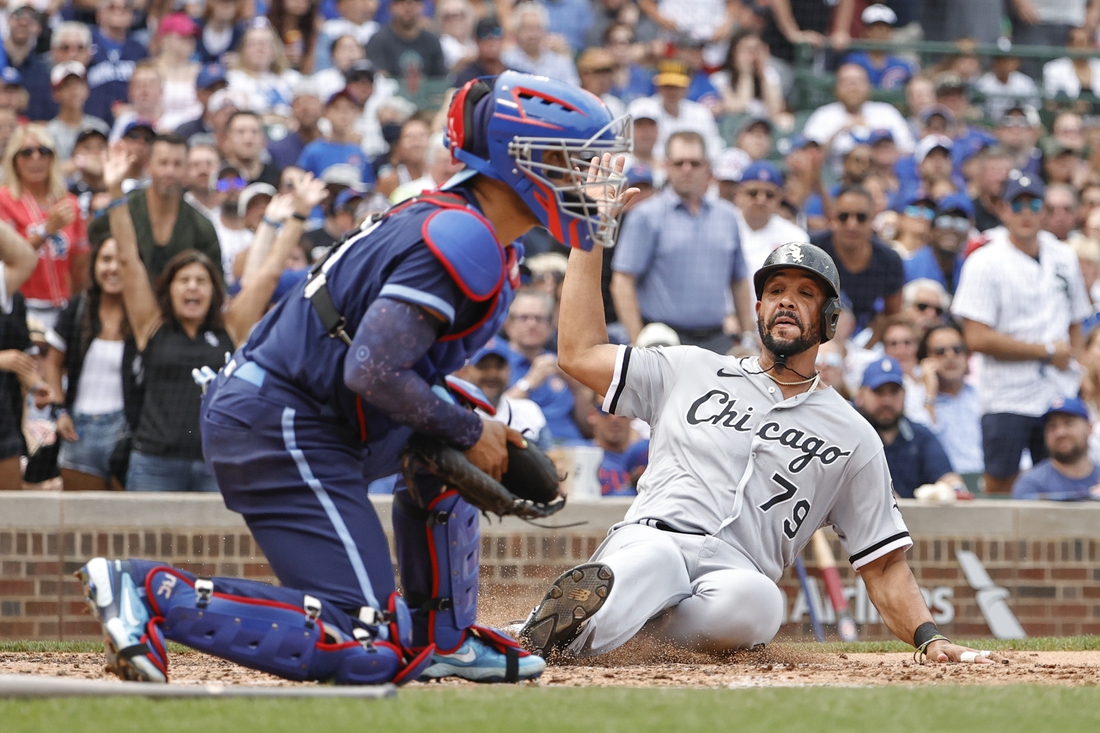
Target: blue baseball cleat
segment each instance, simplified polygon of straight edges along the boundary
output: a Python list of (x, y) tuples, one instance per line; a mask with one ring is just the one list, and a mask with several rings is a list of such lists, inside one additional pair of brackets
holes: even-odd
[(158, 626), (151, 619), (134, 579), (130, 573), (128, 562), (95, 557), (74, 574), (83, 584), (86, 602), (103, 629), (108, 669), (122, 680), (167, 683), (167, 667), (163, 636)]
[[(454, 676), (477, 682), (517, 682), (536, 678), (546, 669), (545, 661), (512, 645), (495, 643), (499, 632), (478, 627), (478, 635), (469, 632), (466, 639), (458, 649), (448, 654), (435, 653), (431, 664), (419, 678), (425, 680)], [(486, 632), (490, 634), (488, 643), (479, 637)], [(504, 651), (499, 651), (498, 646)]]

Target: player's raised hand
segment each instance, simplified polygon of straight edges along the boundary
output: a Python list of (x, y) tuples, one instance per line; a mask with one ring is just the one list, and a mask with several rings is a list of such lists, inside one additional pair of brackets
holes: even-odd
[(640, 193), (640, 189), (631, 187), (624, 190), (625, 177), (623, 173), (626, 158), (622, 155), (614, 156), (610, 153), (603, 153), (603, 156), (595, 156), (591, 159), (584, 190), (588, 196), (599, 203), (599, 212), (604, 223), (614, 221), (634, 197)]
[(926, 659), (938, 663), (956, 662), (961, 663), (986, 664), (1007, 664), (1010, 660), (994, 652), (979, 650), (952, 643), (946, 640), (939, 640), (931, 643), (926, 651)]
[(499, 481), (508, 468), (508, 456), (507, 443), (512, 443), (519, 447), (526, 447), (526, 441), (520, 433), (504, 424), (480, 415), (482, 421), (483, 429), (482, 434), (477, 443), (464, 453), (468, 460), (483, 471)]
[(103, 168), (104, 181), (109, 190), (117, 189), (127, 177), (134, 160), (134, 156), (130, 154), (125, 145), (120, 141), (112, 145)]

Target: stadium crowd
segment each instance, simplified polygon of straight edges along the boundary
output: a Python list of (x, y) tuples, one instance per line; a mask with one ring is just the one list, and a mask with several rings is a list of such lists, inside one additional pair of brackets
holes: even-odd
[[(375, 213), (441, 184), (459, 169), (445, 147), (442, 115), (451, 89), (509, 68), (570, 81), (599, 96), (615, 114), (632, 117), (634, 149), (625, 172), (643, 192), (626, 212), (618, 247), (605, 252), (604, 303), (611, 339), (640, 346), (688, 344), (743, 355), (759, 348), (751, 276), (773, 249), (791, 241), (813, 241), (832, 255), (840, 272), (845, 307), (837, 335), (818, 354), (822, 380), (852, 400), (883, 438), (898, 495), (946, 499), (974, 494), (1061, 499), (1100, 498), (1100, 194), (1100, 59), (1083, 52), (1046, 61), (1012, 56), (1013, 43), (1096, 49), (1100, 0), (898, 0), (878, 5), (859, 0), (435, 0), (8, 0), (0, 19), (0, 306), (0, 488), (62, 484), (65, 489), (215, 490), (198, 442), (198, 387), (191, 371), (216, 370), (268, 306), (304, 278), (310, 264)], [(526, 287), (516, 298), (503, 331), (462, 369), (507, 419), (543, 446), (596, 445), (605, 453), (599, 475), (604, 495), (630, 495), (645, 466), (649, 426), (605, 414), (597, 397), (557, 369), (554, 328), (567, 252), (542, 229), (524, 240)], [(903, 41), (957, 41), (958, 51), (922, 68), (916, 55), (849, 48), (852, 40)], [(836, 79), (828, 103), (808, 109), (799, 105), (807, 62), (818, 79)], [(998, 43), (1001, 53), (985, 59), (973, 43)]]

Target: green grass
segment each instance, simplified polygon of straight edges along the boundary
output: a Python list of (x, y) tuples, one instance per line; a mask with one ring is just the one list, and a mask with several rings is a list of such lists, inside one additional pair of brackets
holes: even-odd
[[(1075, 636), (1071, 637), (1038, 637), (1016, 640), (978, 639), (965, 640), (957, 639), (958, 643), (976, 648), (1000, 651), (1086, 651), (1100, 649), (1100, 636)], [(806, 652), (847, 653), (913, 652), (912, 647), (899, 641), (869, 641), (852, 643), (832, 642), (820, 644), (809, 642), (776, 642), (777, 646)], [(41, 653), (52, 652), (102, 652), (102, 644), (97, 641), (0, 641), (0, 653), (25, 652)], [(186, 647), (171, 642), (167, 645), (170, 653), (196, 653)]]
[(833, 689), (817, 688), (741, 690), (617, 689), (578, 688), (568, 689), (487, 686), (474, 688), (405, 689), (394, 699), (370, 701), (332, 700), (147, 700), (127, 698), (0, 701), (0, 728), (7, 733), (131, 731), (178, 733), (317, 731), (324, 733), (386, 731), (547, 733), (622, 731), (735, 731), (739, 733), (791, 731), (934, 731), (938, 733), (993, 731), (997, 733), (1055, 731), (1095, 731), (1100, 729), (1100, 690), (1089, 688), (1012, 687)]

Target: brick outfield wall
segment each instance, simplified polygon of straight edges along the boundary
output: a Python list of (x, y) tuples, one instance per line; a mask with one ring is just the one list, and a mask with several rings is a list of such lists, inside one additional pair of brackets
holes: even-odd
[[(99, 629), (86, 613), (79, 585), (70, 575), (90, 556), (143, 557), (164, 561), (199, 574), (274, 580), (268, 565), (239, 519), (209, 498), (173, 502), (162, 498), (139, 506), (117, 495), (66, 502), (61, 521), (54, 523), (52, 511), (27, 510), (28, 502), (64, 502), (55, 495), (39, 499), (22, 494), (23, 504), (11, 508), (0, 496), (0, 639), (98, 639)], [(990, 636), (972, 590), (956, 559), (956, 550), (970, 550), (981, 560), (994, 583), (1009, 590), (1008, 604), (1029, 635), (1100, 634), (1100, 507), (1078, 506), (1075, 512), (1045, 513), (1038, 522), (1019, 521), (1029, 515), (1003, 501), (985, 507), (903, 508), (916, 541), (908, 557), (919, 583), (953, 606), (954, 620), (940, 625), (946, 633), (964, 636)], [(511, 613), (520, 613), (538, 601), (548, 581), (572, 565), (587, 560), (627, 503), (570, 506), (559, 524), (588, 516), (590, 525), (557, 534), (514, 521), (482, 525), (482, 597), (502, 601)], [(893, 638), (882, 623), (861, 624), (861, 639)], [(800, 589), (791, 572), (781, 580), (790, 613)], [(808, 623), (787, 623), (780, 635), (795, 638), (809, 635)], [(1001, 531), (986, 537), (965, 535), (959, 528), (989, 526)], [(149, 515), (181, 517), (176, 529), (158, 526)], [(856, 575), (844, 561), (839, 563), (846, 585), (855, 583)], [(854, 598), (857, 620), (868, 612), (866, 603)], [(389, 525), (388, 505), (379, 504), (384, 527)], [(813, 576), (817, 571), (808, 552), (807, 567)], [(839, 543), (834, 539), (834, 552), (843, 559)], [(129, 515), (128, 527), (117, 518)]]

